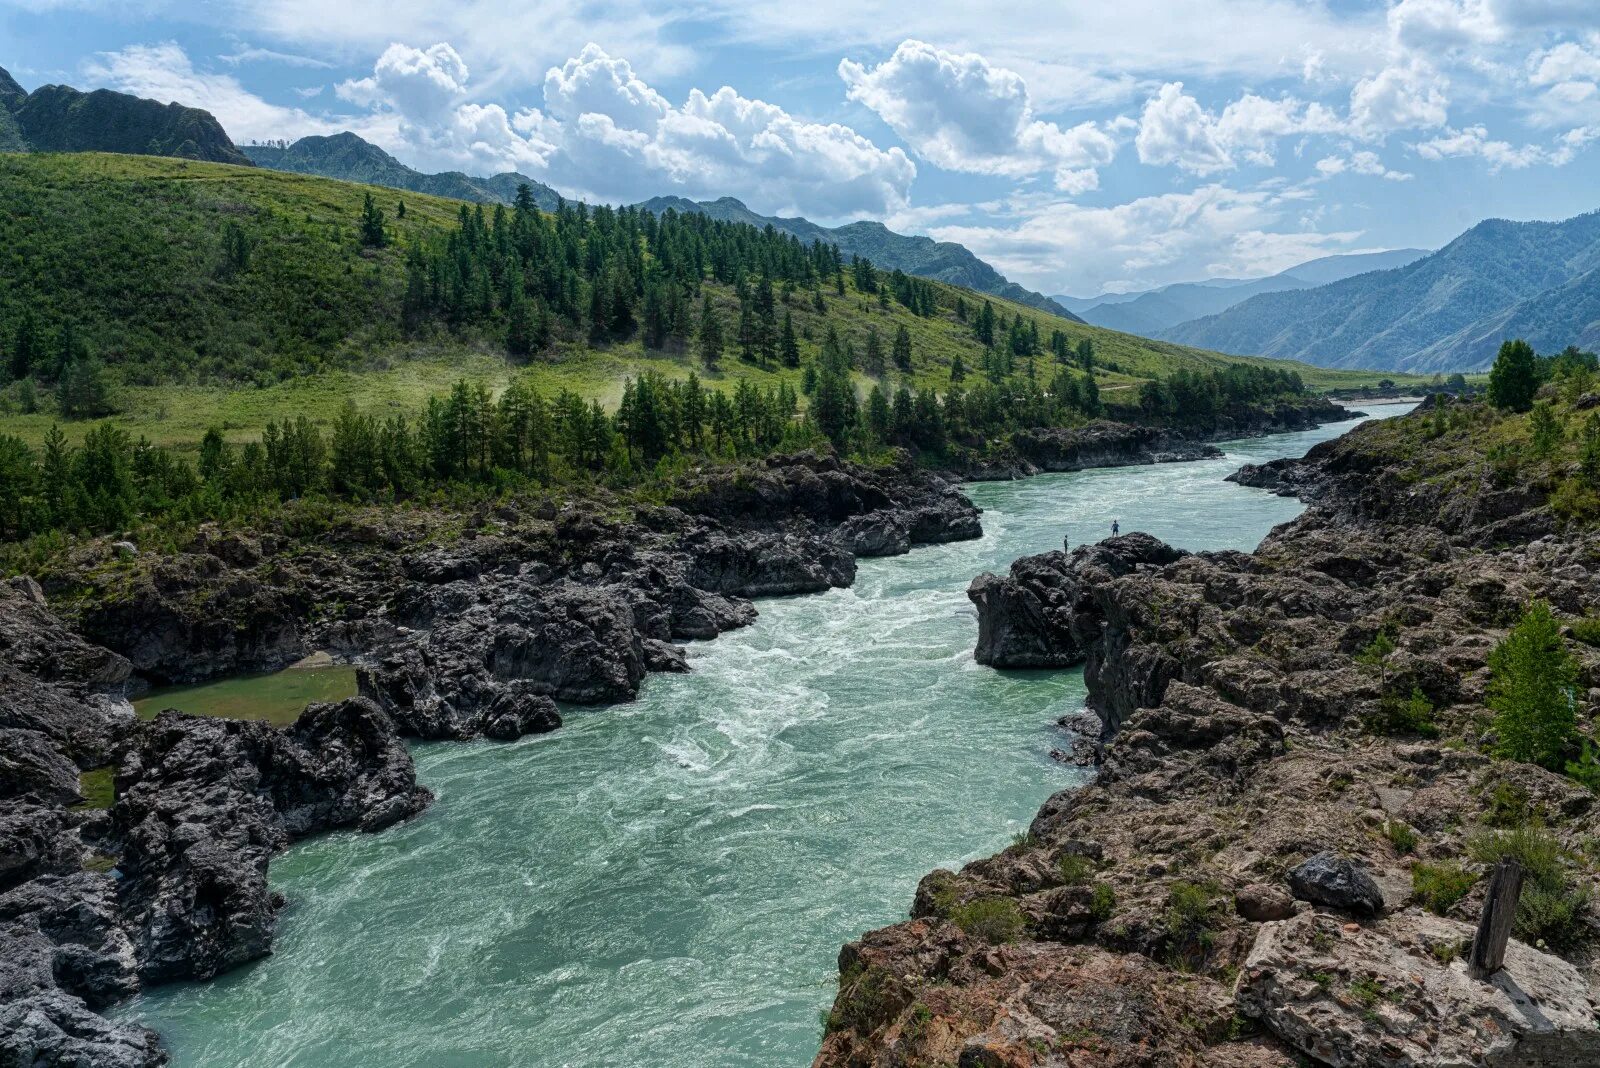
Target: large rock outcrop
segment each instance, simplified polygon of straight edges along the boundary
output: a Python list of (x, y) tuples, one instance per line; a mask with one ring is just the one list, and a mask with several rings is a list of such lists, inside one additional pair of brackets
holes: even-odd
[(119, 894), (144, 981), (207, 978), (269, 953), (278, 903), (267, 886), (267, 861), (296, 838), (345, 826), (375, 832), (422, 810), (432, 795), (416, 784), (412, 761), (386, 714), (368, 699), (356, 698), (341, 702), (310, 705), (291, 728), (166, 712), (141, 725), (117, 776), (118, 797), (111, 816), (123, 846), (118, 865), (124, 880)]
[(1055, 551), (1016, 560), (1005, 578), (986, 572), (973, 580), (967, 592), (978, 611), (979, 634), (975, 654), (978, 663), (1001, 668), (1066, 668), (1084, 661), (1089, 648), (1099, 641), (1101, 618), (1088, 591), (1093, 586), (1130, 573), (1140, 567), (1165, 565), (1187, 555), (1146, 534), (1135, 533), (1079, 547), (1070, 554)]
[(1596, 1004), (1587, 979), (1572, 964), (1514, 941), (1509, 944), (1504, 969), (1486, 982), (1472, 979), (1458, 954), (1473, 936), (1473, 926), (1423, 913), (1391, 917), (1370, 925), (1346, 925), (1327, 915), (1311, 913), (1264, 925), (1242, 967), (1237, 997), (1242, 1012), (1269, 1023), (1275, 1033), (1299, 1052), (1333, 1068), (1396, 1064), (1427, 1068), (1479, 1065), (1491, 1068), (1577, 1068), (1600, 1063), (1600, 1028), (1595, 1027)]

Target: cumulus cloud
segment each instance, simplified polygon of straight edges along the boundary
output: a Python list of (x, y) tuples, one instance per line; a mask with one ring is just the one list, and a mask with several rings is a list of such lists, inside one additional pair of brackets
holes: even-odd
[(376, 108), (397, 118), (400, 137), (413, 156), (456, 167), (523, 170), (572, 194), (602, 200), (637, 200), (665, 192), (697, 198), (731, 195), (751, 200), (761, 211), (806, 211), (827, 218), (888, 214), (905, 206), (916, 167), (900, 148), (882, 149), (846, 126), (806, 122), (769, 103), (748, 98), (725, 86), (710, 94), (693, 89), (682, 106), (674, 106), (622, 59), (592, 43), (543, 75), (543, 108), (527, 108), (510, 115), (499, 105), (472, 101), (467, 64), (449, 44), (423, 49), (392, 43), (379, 58), (371, 76), (340, 84), (339, 96), (353, 103)]
[(916, 40), (903, 40), (890, 58), (872, 69), (846, 58), (837, 69), (847, 88), (847, 96), (874, 111), (921, 157), (947, 170), (1018, 177), (1052, 170), (1058, 189), (1078, 193), (1097, 184), (1096, 168), (1110, 163), (1117, 151), (1117, 142), (1110, 129), (1089, 121), (1067, 129), (1036, 118), (1024, 79), (1017, 72), (991, 65), (981, 54), (948, 52)]
[(1392, 181), (1408, 181), (1414, 178), (1413, 174), (1394, 170), (1385, 165), (1377, 154), (1369, 150), (1361, 150), (1345, 155), (1335, 155), (1322, 158), (1316, 164), (1317, 172), (1324, 177), (1333, 177), (1345, 173), (1383, 178)]
[(1144, 288), (1203, 276), (1230, 277), (1270, 274), (1315, 257), (1350, 249), (1360, 232), (1319, 232), (1300, 223), (1301, 196), (1294, 191), (1240, 190), (1210, 183), (1192, 191), (1143, 197), (1118, 205), (1094, 207), (1068, 202), (1022, 204), (1009, 225), (949, 225), (932, 229), (933, 237), (962, 243), (1018, 281), (1048, 293), (1087, 293), (1110, 289)]
[(1498, 40), (1505, 32), (1489, 0), (1401, 0), (1389, 9), (1387, 17), (1392, 36), (1401, 47), (1426, 51), (1466, 47)]
[(1448, 118), (1447, 80), (1422, 59), (1412, 58), (1386, 66), (1376, 74), (1359, 81), (1350, 92), (1349, 127), (1353, 135), (1367, 140), (1381, 140), (1391, 133), (1404, 130), (1437, 128), (1444, 125)]
[(1567, 132), (1548, 147), (1536, 144), (1514, 145), (1508, 141), (1491, 138), (1485, 126), (1480, 124), (1458, 129), (1450, 129), (1440, 136), (1414, 145), (1415, 150), (1423, 159), (1478, 158), (1488, 163), (1491, 173), (1505, 169), (1522, 169), (1533, 166), (1564, 166), (1574, 160), (1578, 152), (1600, 137), (1600, 127), (1577, 128)]
[(1136, 145), (1141, 161), (1153, 165), (1173, 165), (1195, 174), (1205, 175), (1235, 168), (1241, 160), (1259, 165), (1273, 165), (1277, 141), (1291, 135), (1338, 132), (1343, 126), (1337, 115), (1321, 104), (1303, 102), (1291, 97), (1271, 99), (1248, 93), (1227, 105), (1219, 115), (1204, 109), (1196, 98), (1186, 93), (1181, 82), (1166, 83), (1146, 104), (1140, 119)]
[(1590, 35), (1584, 43), (1568, 41), (1530, 55), (1527, 62), (1528, 82), (1539, 92), (1528, 101), (1533, 121), (1540, 126), (1570, 125), (1576, 123), (1600, 122), (1600, 33)]
[[(236, 142), (339, 132), (351, 124), (330, 122), (299, 109), (273, 104), (248, 91), (233, 75), (198, 71), (183, 48), (174, 42), (130, 46), (118, 51), (99, 53), (84, 65), (84, 73), (91, 83), (164, 102), (177, 102), (206, 109), (216, 117)], [(382, 127), (367, 126), (368, 132), (378, 132)]]

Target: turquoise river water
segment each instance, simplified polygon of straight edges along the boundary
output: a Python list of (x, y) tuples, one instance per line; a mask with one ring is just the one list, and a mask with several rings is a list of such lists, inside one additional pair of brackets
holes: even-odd
[(755, 626), (690, 647), (691, 675), (650, 677), (639, 700), (626, 706), (569, 709), (561, 731), (510, 743), (416, 745), (418, 775), (438, 796), (422, 817), (373, 837), (346, 832), (304, 842), (273, 862), (271, 882), (288, 897), (274, 956), (211, 982), (158, 988), (122, 1009), (163, 1033), (180, 1068), (483, 1066), (680, 1068), (808, 1065), (819, 1043), (819, 1013), (832, 1001), (838, 947), (863, 931), (904, 918), (918, 878), (936, 866), (954, 866), (1008, 844), (1051, 792), (1077, 784), (1082, 774), (1049, 758), (1063, 736), (1053, 720), (1082, 706), (1081, 673), (1000, 673), (974, 664), (975, 615), (963, 591), (979, 571), (1004, 569), (1017, 556), (1107, 536), (1112, 519), (1189, 549), (1253, 548), (1271, 527), (1299, 514), (1299, 503), (1221, 481), (1241, 463), (1297, 454), (1355, 424), (1228, 444), (1225, 460), (1054, 475), (967, 488), (985, 512), (983, 539), (862, 562), (856, 586), (821, 595), (762, 601)]

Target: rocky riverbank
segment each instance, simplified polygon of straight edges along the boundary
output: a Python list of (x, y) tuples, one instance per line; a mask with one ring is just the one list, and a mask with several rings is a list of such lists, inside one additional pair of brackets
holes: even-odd
[[(349, 516), (317, 538), (202, 530), (181, 552), (141, 554), (100, 542), (84, 548), (51, 585), (75, 592), (69, 626), (28, 578), (0, 585), (0, 1065), (148, 1066), (167, 1060), (155, 1034), (96, 1012), (152, 983), (209, 978), (269, 953), (280, 900), (268, 887), (268, 862), (294, 839), (342, 827), (374, 832), (417, 813), (429, 803), (401, 738), (510, 738), (560, 725), (555, 701), (612, 702), (634, 697), (648, 671), (686, 668), (674, 640), (709, 637), (754, 620), (753, 596), (819, 591), (853, 582), (856, 557), (907, 552), (912, 545), (978, 537), (978, 511), (951, 485), (906, 463), (870, 470), (812, 454), (688, 473), (652, 504), (595, 498), (508, 503), (469, 516), (377, 509)], [(142, 683), (200, 679), (283, 666), (317, 648), (362, 659), (361, 698), (309, 707), (289, 729), (167, 712), (136, 722), (124, 697)], [(114, 799), (87, 800), (81, 773), (115, 768)]]
[[(1018, 561), (1007, 576), (980, 576), (970, 591), (980, 615), (979, 659), (998, 666), (1062, 667), (1081, 662), (1101, 732), (1090, 747), (1102, 761), (1091, 785), (1050, 797), (1024, 840), (999, 855), (923, 879), (908, 921), (868, 934), (842, 951), (840, 988), (817, 1065), (1283, 1066), (1584, 1065), (1599, 1063), (1595, 841), (1600, 829), (1595, 794), (1567, 776), (1493, 756), (1486, 699), (1488, 653), (1529, 601), (1541, 597), (1569, 621), (1600, 614), (1600, 536), (1555, 510), (1572, 476), (1560, 457), (1511, 477), (1485, 455), (1492, 443), (1526, 438), (1525, 421), (1464, 404), (1364, 427), (1293, 462), (1241, 479), (1305, 494), (1310, 510), (1268, 537), (1256, 553), (1180, 553), (1140, 534)], [(1461, 959), (1484, 895), (1480, 843), (1510, 843), (1542, 856), (1539, 888), (1520, 914), (1506, 969), (1490, 984), (1468, 979)], [(1600, 708), (1600, 651), (1571, 640), (1583, 720)]]
[(959, 477), (973, 481), (1005, 481), (1046, 472), (1061, 472), (1208, 459), (1223, 455), (1214, 442), (1304, 430), (1354, 417), (1356, 413), (1321, 397), (1240, 408), (1222, 413), (1205, 427), (1167, 427), (1099, 420), (1080, 427), (1035, 429), (1017, 432), (958, 466)]

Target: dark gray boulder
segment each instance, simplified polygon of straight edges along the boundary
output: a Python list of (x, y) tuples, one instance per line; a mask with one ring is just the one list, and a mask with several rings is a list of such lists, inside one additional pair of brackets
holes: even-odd
[(1382, 892), (1364, 865), (1348, 857), (1329, 852), (1314, 855), (1289, 873), (1289, 886), (1297, 898), (1343, 911), (1364, 915), (1375, 915), (1385, 907)]

